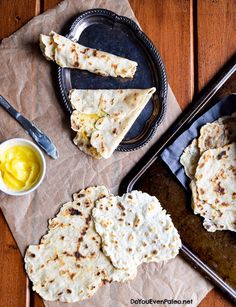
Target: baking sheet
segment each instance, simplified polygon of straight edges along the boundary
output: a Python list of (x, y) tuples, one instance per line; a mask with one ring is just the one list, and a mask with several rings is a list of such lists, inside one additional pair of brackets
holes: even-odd
[[(235, 261), (236, 257), (236, 233), (228, 231), (217, 231), (213, 233), (207, 232), (202, 225), (202, 218), (198, 215), (194, 215), (191, 206), (191, 192), (180, 182), (184, 177), (177, 178), (175, 174), (170, 169), (169, 164), (173, 163), (176, 168), (176, 174), (180, 174), (180, 169), (175, 165), (179, 162), (169, 160), (166, 164), (161, 157), (161, 153), (175, 142), (175, 140), (188, 130), (191, 125), (197, 120), (199, 124), (204, 120), (204, 115), (212, 106), (216, 106), (211, 113), (212, 119), (216, 119), (218, 110), (222, 110), (222, 115), (231, 114), (235, 109), (235, 96), (230, 93), (235, 93), (236, 85), (236, 76), (235, 72), (236, 66), (234, 57), (232, 63), (228, 64), (226, 69), (222, 70), (203, 92), (199, 100), (189, 107), (179, 119), (170, 128), (163, 136), (147, 153), (122, 181), (120, 188), (122, 192), (134, 190), (135, 189), (144, 191), (157, 197), (163, 206), (171, 216), (174, 223), (180, 234), (183, 245), (181, 249), (181, 254), (188, 259), (193, 266), (229, 295), (232, 300), (236, 303), (236, 265)], [(167, 152), (167, 158), (170, 153), (175, 161), (175, 159), (173, 151), (177, 148), (173, 148)], [(183, 146), (178, 143), (177, 154), (181, 154), (183, 149), (178, 149)], [(192, 126), (195, 134), (199, 128), (197, 124)], [(180, 142), (186, 142), (183, 147), (190, 142), (183, 137)]]
[(223, 98), (219, 101), (212, 107), (197, 119), (194, 122), (188, 129), (184, 132), (169, 146), (162, 152), (161, 157), (166, 164), (184, 187), (189, 191), (189, 179), (186, 175), (183, 167), (180, 161), (180, 157), (185, 149), (191, 142), (195, 137), (199, 136), (200, 129), (204, 124), (212, 122), (223, 116), (230, 115), (236, 111), (236, 94), (232, 94)]

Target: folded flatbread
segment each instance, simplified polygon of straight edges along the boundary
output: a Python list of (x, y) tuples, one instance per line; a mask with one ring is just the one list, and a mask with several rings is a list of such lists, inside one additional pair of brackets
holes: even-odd
[(55, 61), (60, 67), (74, 68), (88, 71), (92, 73), (99, 74), (103, 76), (107, 76), (129, 78), (133, 78), (138, 64), (134, 61), (105, 52), (90, 48), (84, 46), (69, 39), (54, 32), (50, 32), (49, 35), (40, 34), (40, 47), (44, 56), (46, 57), (46, 59)]
[(73, 130), (77, 132), (74, 142), (78, 147), (79, 149), (95, 158), (109, 158), (120, 143), (135, 121), (153, 94), (157, 89), (153, 87), (148, 89), (140, 89), (96, 90), (71, 90), (69, 96), (72, 106), (74, 110), (71, 116), (71, 126)]

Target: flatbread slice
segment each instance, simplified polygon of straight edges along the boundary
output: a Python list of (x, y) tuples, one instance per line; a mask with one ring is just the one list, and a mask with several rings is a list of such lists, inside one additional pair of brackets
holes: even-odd
[(46, 57), (46, 59), (55, 61), (60, 67), (74, 68), (88, 71), (92, 73), (99, 74), (103, 76), (107, 76), (127, 78), (133, 78), (138, 64), (134, 61), (105, 52), (90, 48), (77, 43), (71, 40), (52, 31), (49, 35), (40, 34), (40, 47), (44, 56)]
[(105, 254), (110, 258), (113, 265), (120, 269), (126, 269), (132, 266), (136, 266), (144, 262), (159, 262), (164, 260), (168, 260), (175, 257), (178, 253), (181, 246), (181, 241), (178, 233), (172, 222), (171, 218), (161, 206), (157, 198), (138, 191), (133, 191), (130, 193), (125, 194), (121, 197), (117, 196), (110, 196), (97, 201), (92, 213), (95, 223), (95, 227), (102, 239), (102, 247)]
[(74, 142), (82, 151), (96, 158), (109, 158), (120, 143), (135, 121), (153, 94), (157, 89), (153, 87), (148, 89), (133, 89), (101, 90), (78, 90), (74, 89), (70, 91), (69, 97), (72, 106), (74, 110), (71, 116), (71, 126), (73, 130), (77, 132)]
[(57, 300), (64, 302), (74, 302), (86, 299), (93, 295), (104, 282), (109, 281), (124, 281), (135, 278), (137, 272), (135, 267), (131, 267), (126, 270), (120, 270), (115, 268), (108, 259), (101, 251), (101, 241), (100, 236), (96, 233), (91, 215), (91, 211), (94, 206), (94, 201), (110, 194), (104, 186), (98, 187), (91, 187), (81, 191), (73, 196), (74, 200), (63, 205), (56, 217), (49, 221), (48, 233), (42, 237), (39, 245), (30, 245), (27, 250), (25, 256), (25, 265), (26, 271), (30, 279), (33, 283), (33, 289), (38, 293), (46, 300), (52, 301)]

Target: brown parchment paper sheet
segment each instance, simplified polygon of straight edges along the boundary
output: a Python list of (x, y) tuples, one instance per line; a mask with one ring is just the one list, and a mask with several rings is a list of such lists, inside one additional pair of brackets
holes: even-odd
[[(9, 38), (3, 40), (0, 46), (0, 93), (4, 96), (21, 112), (28, 118), (34, 121), (55, 143), (59, 151), (60, 156), (58, 160), (54, 160), (45, 155), (47, 166), (46, 178), (37, 190), (29, 195), (20, 197), (7, 196), (0, 192), (0, 206), (23, 256), (28, 244), (38, 244), (40, 237), (47, 231), (47, 220), (55, 215), (61, 204), (70, 200), (73, 193), (85, 187), (93, 185), (106, 185), (113, 193), (117, 193), (120, 181), (176, 118), (180, 112), (179, 106), (170, 88), (168, 94), (168, 107), (166, 116), (155, 136), (149, 144), (138, 151), (127, 153), (116, 152), (109, 160), (94, 160), (81, 152), (73, 145), (68, 116), (61, 106), (55, 91), (53, 72), (56, 66), (43, 58), (38, 45), (39, 33), (47, 34), (51, 30), (59, 32), (68, 21), (82, 11), (93, 8), (107, 8), (119, 14), (135, 19), (133, 12), (127, 0), (93, 0), (87, 1), (67, 0), (62, 2), (56, 7), (33, 19)], [(97, 306), (108, 307), (131, 306), (130, 299), (193, 299), (192, 306), (196, 306), (212, 287), (204, 278), (187, 264), (179, 255), (177, 258), (166, 263), (143, 265), (139, 267), (138, 274), (135, 280), (121, 284), (117, 283), (105, 285), (91, 298), (81, 303), (74, 303), (73, 306)], [(24, 131), (4, 110), (0, 109), (0, 142), (16, 136), (31, 139)], [(56, 302), (44, 302), (47, 307), (65, 306), (70, 305)]]

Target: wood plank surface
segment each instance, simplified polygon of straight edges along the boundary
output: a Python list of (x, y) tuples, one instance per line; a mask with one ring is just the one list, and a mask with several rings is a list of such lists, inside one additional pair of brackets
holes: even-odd
[[(236, 50), (236, 42), (234, 34), (236, 15), (236, 2), (231, 0), (131, 0), (129, 1), (143, 30), (151, 39), (157, 47), (165, 63), (169, 82), (182, 108), (184, 108), (198, 92)], [(22, 260), (14, 240), (2, 215), (0, 213), (0, 259), (2, 267), (0, 277), (0, 307), (25, 306), (26, 298), (26, 276), (24, 272)], [(18, 1), (0, 0), (0, 39), (6, 37), (15, 31), (37, 14), (56, 5), (60, 0), (24, 0)], [(234, 306), (223, 297), (221, 292), (213, 289), (201, 303), (199, 307), (207, 307), (212, 306), (227, 307)], [(39, 295), (34, 295), (31, 302), (31, 306), (42, 307), (43, 303)]]
[[(0, 307), (21, 307), (25, 306), (27, 289), (26, 275), (24, 269), (23, 261), (15, 241), (1, 212), (0, 213), (0, 261), (1, 265), (0, 274)], [(11, 1), (7, 0), (0, 0), (0, 40), (8, 36), (17, 30), (38, 13), (37, 0), (34, 1), (30, 0), (19, 1), (15, 0)]]
[(197, 42), (195, 51), (196, 57), (196, 64), (195, 71), (197, 83), (197, 90), (201, 90), (204, 86), (216, 73), (236, 52), (236, 37), (235, 33), (236, 25), (236, 0), (199, 0), (196, 9), (197, 16), (196, 38), (195, 38)]
[(21, 1), (15, 0), (0, 0), (0, 12), (1, 16), (0, 21), (0, 40), (16, 31), (26, 23), (33, 17), (38, 14), (40, 1), (36, 0), (25, 0)]
[(0, 274), (0, 306), (5, 307), (9, 306), (14, 307), (21, 307), (25, 306), (26, 294), (26, 276), (24, 270), (23, 262), (22, 258), (15, 241), (2, 214), (0, 210), (0, 261), (1, 265)]
[(130, 3), (139, 22), (143, 30), (153, 42), (159, 51), (164, 61), (167, 73), (168, 81), (174, 92), (179, 103), (182, 108), (186, 106), (192, 99), (194, 90), (193, 53), (192, 8), (192, 0), (188, 1), (160, 0), (148, 0), (144, 1), (136, 0), (130, 0)]

